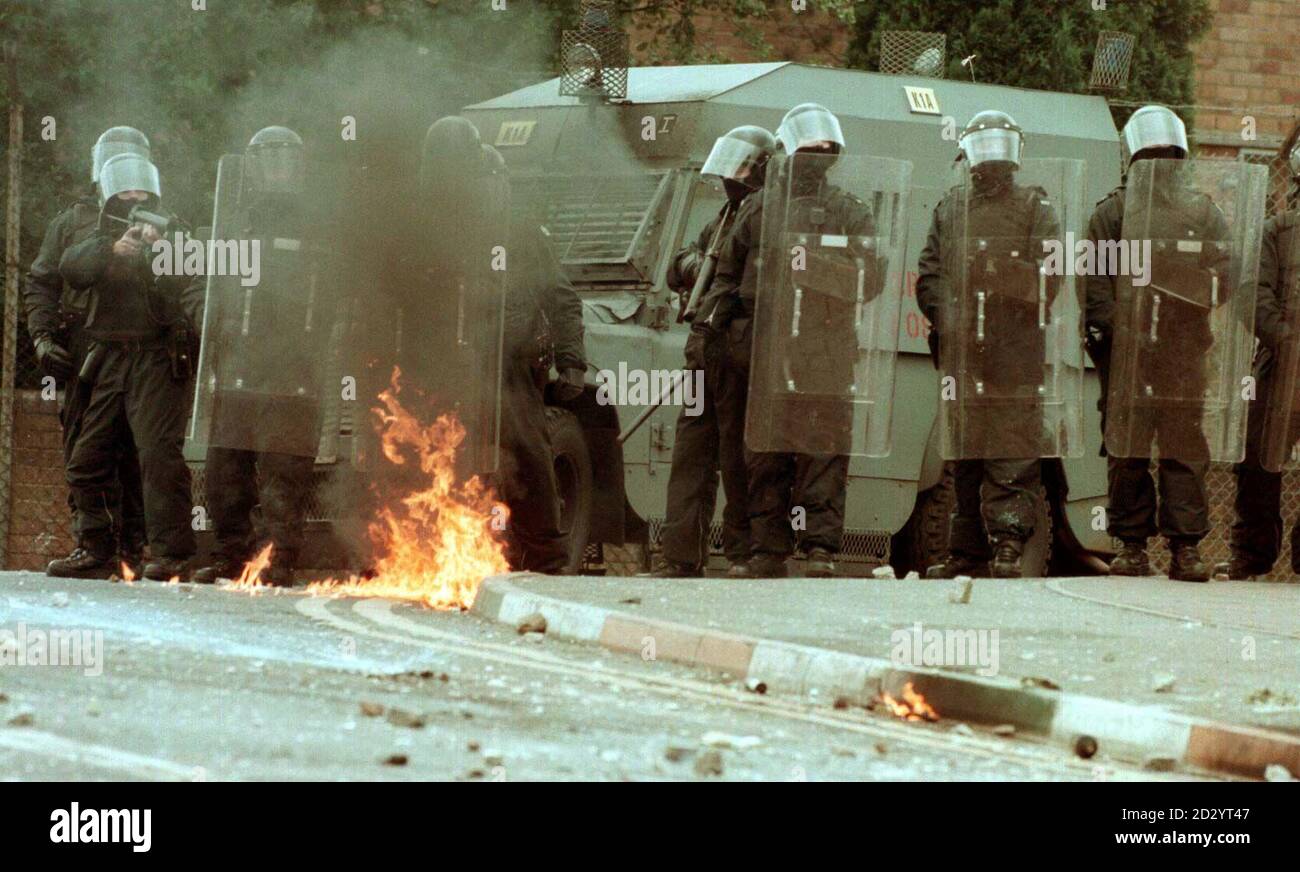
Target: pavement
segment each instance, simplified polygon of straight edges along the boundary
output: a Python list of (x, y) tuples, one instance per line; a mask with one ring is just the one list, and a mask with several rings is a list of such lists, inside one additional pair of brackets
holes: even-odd
[[(0, 574), (0, 779), (9, 780), (713, 780), (1178, 780), (1206, 777), (1191, 771), (1153, 772), (1101, 752), (1088, 761), (1033, 736), (969, 727), (952, 720), (912, 724), (858, 707), (841, 709), (776, 693), (762, 695), (715, 669), (658, 661), (564, 640), (558, 632), (524, 634), (473, 613), (435, 612), (414, 604), (374, 599), (333, 599), (292, 592), (247, 593), (205, 586), (63, 580), (32, 573), (4, 572)], [(30, 656), (54, 630), (88, 633), (94, 641), (74, 662), (55, 665)], [(647, 604), (687, 588), (627, 580), (580, 579), (569, 589), (583, 593), (636, 585)], [(24, 658), (19, 662), (16, 635), (21, 629)]]
[(1260, 778), (1275, 763), (1300, 776), (1300, 585), (1250, 582), (1181, 583), (1162, 579), (1087, 578), (951, 581), (846, 578), (761, 580), (538, 577), (517, 574), (486, 581), (474, 610), (507, 623), (537, 611), (552, 621), (549, 631), (627, 651), (656, 648), (655, 657), (715, 668), (797, 694), (858, 705), (911, 679), (941, 713), (978, 722), (1004, 721), (1068, 744), (1091, 734), (1125, 757), (1172, 758), (1177, 764)]

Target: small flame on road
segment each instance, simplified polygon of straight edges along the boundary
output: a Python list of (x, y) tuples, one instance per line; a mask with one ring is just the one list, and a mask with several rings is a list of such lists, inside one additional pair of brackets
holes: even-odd
[(274, 543), (268, 543), (254, 558), (245, 564), (239, 577), (231, 582), (230, 588), (250, 592), (255, 592), (267, 586), (261, 577), (262, 572), (270, 565), (273, 551)]
[(134, 572), (126, 561), (121, 561), (120, 566), (120, 577), (124, 583), (131, 584), (136, 580), (136, 576)]
[(913, 683), (908, 681), (903, 688), (901, 702), (883, 690), (876, 699), (885, 709), (895, 716), (910, 721), (925, 721), (934, 722), (941, 719), (935, 710), (925, 699), (923, 695), (915, 691)]

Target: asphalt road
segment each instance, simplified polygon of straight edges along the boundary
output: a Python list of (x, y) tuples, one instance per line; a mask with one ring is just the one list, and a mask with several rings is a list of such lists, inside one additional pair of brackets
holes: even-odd
[(1146, 772), (1100, 758), (1084, 762), (1055, 747), (950, 724), (906, 723), (862, 709), (841, 710), (753, 693), (726, 677), (515, 632), (460, 613), (441, 613), (401, 603), (268, 593), (258, 595), (189, 585), (58, 580), (28, 573), (0, 573), (0, 630), (10, 631), (8, 659), (16, 661), (20, 627), (25, 645), (54, 629), (87, 631), (88, 652), (102, 639), (102, 660), (82, 656), (81, 665), (0, 665), (0, 777), (7, 779), (119, 779), (664, 780), (1117, 780), (1179, 777)]

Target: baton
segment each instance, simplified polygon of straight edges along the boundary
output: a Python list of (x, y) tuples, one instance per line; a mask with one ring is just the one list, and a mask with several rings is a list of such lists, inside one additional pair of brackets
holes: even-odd
[(659, 398), (639, 415), (617, 438), (617, 443), (621, 445), (637, 431), (649, 418), (659, 408), (667, 401), (676, 383), (670, 380)]
[(698, 275), (690, 294), (686, 306), (680, 309), (677, 318), (677, 324), (686, 321), (693, 321), (697, 314), (703, 296), (712, 283), (720, 253), (723, 236), (734, 210), (733, 202), (728, 200), (699, 269)]

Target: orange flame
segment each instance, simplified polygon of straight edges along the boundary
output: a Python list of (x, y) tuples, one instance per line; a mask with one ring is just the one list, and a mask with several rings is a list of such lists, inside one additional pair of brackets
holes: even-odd
[(445, 610), (469, 608), (484, 577), (509, 571), (498, 530), (504, 529), (509, 511), (477, 476), (458, 483), (455, 466), (456, 453), (467, 433), (453, 414), (441, 414), (431, 425), (424, 425), (398, 402), (400, 370), (394, 370), (390, 387), (378, 396), (382, 407), (374, 408), (383, 454), (390, 463), (404, 467), (412, 456), (429, 484), (401, 498), (396, 506), (382, 508), (368, 529), (378, 556), (372, 577), (353, 576), (346, 580), (313, 582), (307, 590), (337, 596), (382, 597), (418, 601), (430, 607)]
[(124, 561), (121, 561), (120, 566), (121, 578), (124, 582), (129, 584), (134, 582), (136, 580), (136, 576), (128, 563)]
[(897, 700), (887, 692), (881, 691), (878, 700), (894, 716), (910, 721), (918, 721), (923, 720), (933, 722), (940, 719), (938, 714), (932, 706), (927, 702), (922, 694), (916, 692), (912, 682), (906, 682), (902, 692), (902, 701)]
[(268, 543), (254, 558), (245, 564), (239, 577), (231, 582), (230, 588), (237, 590), (255, 592), (267, 586), (261, 579), (261, 573), (270, 565), (273, 548), (273, 543)]

